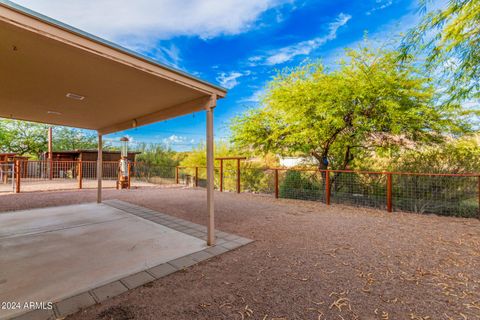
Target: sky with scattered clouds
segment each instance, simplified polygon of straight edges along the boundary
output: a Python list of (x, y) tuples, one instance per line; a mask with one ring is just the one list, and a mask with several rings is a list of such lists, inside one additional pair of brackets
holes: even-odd
[[(225, 139), (228, 135), (228, 123), (232, 117), (250, 108), (256, 107), (267, 83), (281, 69), (298, 65), (307, 60), (322, 59), (327, 67), (343, 56), (344, 48), (358, 46), (367, 31), (370, 40), (382, 44), (415, 25), (419, 18), (417, 12), (418, 0), (221, 0), (46, 0), (14, 0), (16, 3), (113, 42), (169, 65), (229, 89), (227, 98), (219, 101), (215, 113), (215, 133), (217, 139)], [(109, 142), (126, 133), (136, 142), (154, 142), (166, 144), (177, 150), (188, 150), (200, 143), (205, 137), (205, 113), (198, 113), (135, 129), (108, 137)]]

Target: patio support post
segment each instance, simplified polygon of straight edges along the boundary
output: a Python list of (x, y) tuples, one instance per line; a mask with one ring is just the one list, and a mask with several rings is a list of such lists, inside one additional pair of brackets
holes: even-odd
[(103, 165), (103, 161), (102, 148), (103, 150), (102, 141), (102, 136), (99, 132), (98, 135), (98, 147), (97, 168), (97, 184), (98, 182), (97, 191), (97, 203), (101, 203), (102, 201), (102, 187)]
[(207, 244), (210, 246), (215, 245), (215, 235), (214, 212), (214, 142), (213, 119), (213, 110), (216, 105), (216, 95), (212, 95), (208, 106), (206, 112), (207, 113), (206, 118), (206, 139), (207, 148), (206, 152), (207, 164), (207, 202), (208, 222), (207, 231), (208, 229)]

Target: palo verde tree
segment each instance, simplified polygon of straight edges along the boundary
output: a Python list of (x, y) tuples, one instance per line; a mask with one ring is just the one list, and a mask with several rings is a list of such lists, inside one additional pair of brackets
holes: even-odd
[(428, 78), (420, 76), (414, 66), (414, 61), (398, 62), (398, 52), (379, 49), (373, 50), (364, 47), (357, 50), (347, 50), (345, 58), (334, 71), (329, 71), (319, 62), (285, 70), (279, 74), (269, 83), (260, 108), (250, 110), (234, 119), (231, 124), (233, 142), (239, 147), (264, 153), (271, 152), (281, 155), (311, 155), (317, 159), (321, 170), (328, 167), (323, 159), (329, 159), (331, 169), (347, 169), (354, 158), (359, 158), (376, 148), (391, 147), (395, 140), (389, 138), (401, 136), (405, 139), (420, 142), (440, 141), (443, 133), (468, 131), (468, 124), (463, 121), (461, 111), (458, 106), (435, 104), (435, 91)]
[(420, 11), (423, 15), (421, 22), (407, 33), (401, 47), (402, 58), (406, 60), (411, 53), (416, 54), (420, 53), (426, 56), (427, 67), (430, 72), (438, 73), (447, 89), (449, 100), (459, 100), (480, 97), (480, 0), (449, 0), (443, 8), (429, 10), (428, 6), (433, 3), (429, 0), (420, 0)]

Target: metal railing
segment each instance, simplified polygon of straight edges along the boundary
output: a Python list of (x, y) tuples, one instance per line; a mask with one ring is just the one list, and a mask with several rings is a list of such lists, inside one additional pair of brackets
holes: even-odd
[[(270, 168), (255, 168), (242, 166), (241, 168), (232, 167), (228, 168), (215, 168), (215, 188), (220, 191), (260, 193), (280, 198), (318, 201), (327, 204), (343, 204), (364, 207), (371, 207), (385, 210), (389, 212), (402, 211), (468, 217), (480, 217), (480, 173), (460, 174), (418, 173), (396, 172), (380, 172), (336, 170)], [(191, 186), (205, 187), (206, 183), (206, 167), (145, 167), (136, 173), (146, 175), (151, 183), (156, 183), (155, 178), (163, 184), (173, 183)]]
[[(350, 171), (342, 170), (295, 169), (279, 168), (255, 168), (247, 164), (241, 167), (233, 166), (219, 167), (215, 168), (215, 188), (220, 191), (258, 193), (280, 198), (316, 201), (328, 204), (342, 204), (383, 209), (389, 212), (402, 211), (469, 217), (480, 217), (480, 173), (460, 174)], [(15, 192), (35, 190), (51, 190), (96, 187), (97, 173), (97, 161), (28, 161), (18, 160), (14, 163), (0, 163), (0, 191)], [(137, 185), (179, 184), (192, 187), (206, 187), (206, 168), (202, 166), (192, 167), (173, 167), (153, 166), (140, 162), (129, 164), (130, 176)], [(118, 187), (119, 161), (103, 161), (103, 177), (105, 187)]]
[[(0, 191), (12, 191), (4, 186), (9, 183), (13, 184), (13, 192), (20, 193), (24, 186), (29, 191), (53, 190), (91, 187), (95, 187), (95, 182), (97, 179), (97, 161), (64, 161), (36, 160), (17, 160), (14, 162), (0, 164), (0, 177), (5, 171), (4, 179), (0, 185)], [(102, 172), (102, 180), (110, 183), (111, 187), (117, 187), (119, 165), (119, 161), (103, 161)], [(10, 171), (2, 170), (2, 168), (10, 168)]]

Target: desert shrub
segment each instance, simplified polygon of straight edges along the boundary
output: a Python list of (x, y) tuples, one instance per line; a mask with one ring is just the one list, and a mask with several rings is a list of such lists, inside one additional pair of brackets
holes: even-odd
[(307, 200), (320, 200), (323, 194), (321, 191), (322, 187), (321, 182), (318, 177), (318, 173), (314, 173), (310, 172), (290, 170), (286, 172), (284, 179), (281, 182), (279, 186), (279, 196), (282, 198), (298, 199)]

